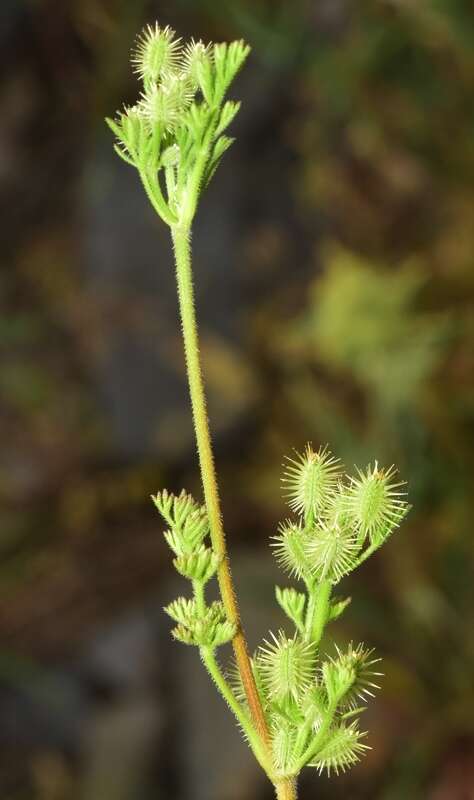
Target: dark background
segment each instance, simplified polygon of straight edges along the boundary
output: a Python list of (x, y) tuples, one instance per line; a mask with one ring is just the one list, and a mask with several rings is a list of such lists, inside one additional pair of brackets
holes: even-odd
[(384, 658), (384, 687), (364, 719), (373, 750), (349, 775), (329, 780), (307, 771), (300, 797), (390, 800), (469, 800), (474, 798), (474, 648), (472, 498), (474, 410), (474, 12), (470, 0), (272, 0), (76, 1), (2, 0), (0, 11), (1, 336), (0, 407), (0, 796), (6, 800), (263, 800), (272, 796), (191, 649), (172, 643), (162, 606), (186, 587), (174, 575), (149, 494), (163, 487), (200, 492), (184, 373), (168, 232), (148, 206), (134, 171), (116, 158), (102, 118), (136, 97), (137, 85), (127, 62), (134, 37), (147, 21), (173, 25), (180, 35), (217, 41), (245, 37), (253, 55), (231, 91), (244, 105), (233, 129), (237, 138), (201, 203), (194, 235), (196, 281), (212, 424), (233, 568), (252, 648), (269, 628), (284, 624), (272, 598), (276, 572), (267, 541), (286, 512), (278, 488), (282, 457), (294, 447), (327, 442), (349, 467), (373, 460), (397, 465), (409, 484), (413, 512), (392, 541), (340, 587), (354, 602), (330, 633), (341, 643), (364, 640)]

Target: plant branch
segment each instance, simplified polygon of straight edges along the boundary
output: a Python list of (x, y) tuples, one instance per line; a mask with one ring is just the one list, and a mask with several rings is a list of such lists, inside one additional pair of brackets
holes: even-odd
[(200, 647), (200, 654), (203, 662), (209, 674), (223, 698), (227, 703), (234, 714), (244, 733), (256, 758), (263, 769), (271, 778), (269, 772), (268, 755), (260, 737), (256, 732), (249, 717), (236, 698), (232, 690), (221, 671), (212, 649), (208, 647)]
[(196, 604), (200, 615), (204, 615), (206, 608), (205, 601), (204, 586), (201, 581), (193, 580), (192, 583), (194, 595), (196, 600)]
[(307, 584), (308, 592), (308, 602), (306, 611), (306, 615), (304, 627), (304, 639), (311, 642), (312, 636), (313, 622), (315, 611), (317, 599), (317, 591), (315, 587)]
[(295, 770), (297, 774), (314, 758), (325, 743), (326, 737), (332, 723), (336, 709), (336, 705), (332, 705), (327, 710), (322, 724), (316, 736), (307, 748), (297, 763)]
[(368, 546), (358, 559), (353, 569), (358, 567), (368, 558), (380, 547), (380, 543), (373, 543)]

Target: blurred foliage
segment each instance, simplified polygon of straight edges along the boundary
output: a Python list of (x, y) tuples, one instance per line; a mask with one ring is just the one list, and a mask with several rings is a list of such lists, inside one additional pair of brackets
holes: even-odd
[[(242, 205), (235, 204), (236, 239), (230, 245), (247, 296), (235, 303), (242, 323), (240, 342), (213, 330), (204, 331), (228, 529), (257, 554), (281, 512), (274, 502), (281, 457), (293, 447), (326, 442), (348, 462), (396, 462), (409, 483), (414, 510), (402, 532), (358, 579), (349, 637), (364, 638), (386, 655), (386, 682), (370, 725), (376, 747), (363, 767), (330, 786), (322, 780), (320, 798), (369, 797), (379, 800), (463, 800), (472, 794), (474, 749), (472, 479), (474, 464), (474, 22), (471, 0), (299, 0), (293, 3), (243, 0), (132, 3), (91, 0), (83, 3), (7, 3), (2, 7), (3, 113), (0, 164), (4, 200), (0, 332), (2, 353), (0, 495), (2, 499), (0, 627), (6, 650), (47, 662), (70, 655), (96, 628), (154, 592), (163, 568), (155, 518), (147, 496), (164, 482), (196, 491), (195, 465), (180, 410), (173, 405), (156, 426), (160, 442), (180, 441), (167, 463), (161, 456), (123, 457), (98, 392), (95, 375), (104, 365), (116, 329), (144, 331), (145, 346), (158, 337), (150, 319), (149, 296), (142, 305), (111, 297), (105, 306), (85, 285), (81, 195), (84, 169), (96, 157), (101, 119), (132, 86), (124, 55), (143, 21), (157, 17), (183, 32), (215, 39), (243, 36), (253, 44), (253, 72), (244, 92), (256, 120), (238, 140), (246, 161), (235, 177), (249, 190)], [(74, 779), (61, 754), (41, 750), (0, 764), (0, 790), (9, 800), (71, 798)], [(0, 664), (2, 683), (15, 686), (15, 670), (6, 669)], [(167, 338), (167, 360), (177, 361), (179, 349)]]
[(390, 414), (414, 402), (425, 381), (439, 361), (439, 340), (443, 335), (442, 323), (432, 316), (420, 314), (413, 308), (416, 296), (426, 278), (411, 264), (395, 272), (373, 270), (370, 264), (345, 252), (337, 252), (327, 265), (327, 271), (314, 285), (311, 295), (309, 312), (302, 321), (302, 340), (321, 352), (323, 359), (336, 367), (349, 371), (367, 388), (369, 402), (374, 412)]

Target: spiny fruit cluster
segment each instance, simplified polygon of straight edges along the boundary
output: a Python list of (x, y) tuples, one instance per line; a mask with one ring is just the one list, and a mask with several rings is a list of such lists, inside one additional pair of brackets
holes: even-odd
[[(360, 645), (356, 649), (351, 645), (346, 653), (337, 652), (337, 656), (326, 660), (318, 665), (316, 644), (296, 634), (290, 638), (280, 630), (278, 636), (272, 635), (272, 641), (261, 646), (252, 660), (252, 665), (263, 703), (271, 735), (274, 765), (282, 777), (296, 777), (304, 766), (316, 767), (320, 772), (324, 770), (339, 772), (356, 763), (368, 747), (361, 741), (366, 734), (358, 729), (356, 718), (364, 709), (364, 704), (378, 686), (374, 681), (379, 674), (373, 669), (378, 660), (373, 657), (372, 652)], [(243, 695), (237, 684), (237, 690), (243, 702)]]
[(234, 140), (223, 134), (241, 107), (239, 102), (223, 100), (228, 89), (251, 49), (241, 41), (211, 45), (207, 45), (193, 40), (185, 46), (176, 38), (173, 29), (149, 26), (139, 38), (132, 56), (132, 66), (142, 82), (142, 91), (138, 103), (119, 112), (116, 120), (106, 119), (117, 139), (116, 151), (123, 160), (137, 168), (148, 196), (155, 209), (167, 224), (189, 226), (194, 216), (200, 191), (209, 183), (224, 153)]
[(407, 513), (407, 504), (403, 499), (402, 482), (393, 482), (395, 471), (393, 467), (387, 470), (379, 469), (377, 462), (363, 472), (357, 469), (357, 477), (344, 476), (341, 464), (324, 448), (316, 452), (308, 445), (303, 455), (288, 459), (283, 481), (291, 508), (298, 517), (296, 521), (290, 519), (281, 524), (278, 534), (273, 539), (274, 551), (280, 566), (296, 577), (301, 578), (309, 585), (315, 582), (329, 580), (333, 585), (359, 564), (364, 545), (368, 542), (371, 552), (383, 544)]
[[(322, 658), (319, 651), (325, 625), (341, 615), (351, 599), (330, 598), (333, 586), (383, 544), (408, 512), (401, 483), (396, 481), (394, 469), (382, 470), (376, 463), (353, 477), (345, 476), (341, 465), (324, 447), (315, 452), (309, 444), (303, 453), (287, 460), (283, 481), (289, 504), (297, 519), (284, 522), (273, 541), (275, 555), (280, 565), (290, 574), (303, 581), (305, 591), (297, 591), (294, 587), (276, 588), (277, 601), (296, 628), (291, 637), (281, 630), (260, 646), (252, 660), (252, 670), (271, 736), (273, 768), (282, 777), (295, 777), (305, 765), (329, 772), (343, 771), (357, 762), (366, 749), (357, 720), (377, 685), (376, 659), (372, 651), (361, 644)], [(230, 640), (235, 632), (220, 602), (205, 605), (203, 586), (217, 570), (218, 558), (203, 542), (209, 530), (205, 510), (184, 493), (175, 498), (165, 491), (152, 498), (169, 527), (164, 536), (176, 555), (174, 563), (179, 572), (193, 582), (195, 599), (178, 598), (164, 610), (178, 623), (172, 634), (183, 642), (211, 648)], [(245, 693), (238, 670), (233, 668), (229, 679), (234, 697), (249, 718)]]

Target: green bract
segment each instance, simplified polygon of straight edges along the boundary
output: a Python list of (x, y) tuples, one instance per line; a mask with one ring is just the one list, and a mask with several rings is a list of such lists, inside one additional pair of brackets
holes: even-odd
[[(200, 361), (191, 258), (191, 227), (201, 195), (233, 140), (225, 134), (241, 105), (224, 97), (250, 50), (244, 42), (210, 45), (192, 40), (184, 46), (169, 27), (149, 26), (139, 38), (131, 62), (142, 84), (137, 103), (107, 121), (116, 138), (115, 150), (124, 161), (136, 168), (152, 207), (170, 227), (176, 263), (177, 288), (189, 386), (205, 503), (200, 504), (184, 491), (176, 496), (164, 490), (152, 498), (165, 524), (164, 538), (173, 552), (175, 569), (190, 582), (191, 595), (175, 599), (164, 609), (176, 625), (171, 633), (176, 640), (198, 647), (202, 661), (235, 716), (257, 760), (275, 786), (278, 800), (296, 800), (296, 779), (304, 766), (337, 773), (355, 764), (367, 749), (357, 721), (377, 686), (376, 658), (362, 643), (326, 657), (321, 643), (327, 623), (340, 618), (351, 598), (331, 598), (332, 588), (383, 544), (407, 514), (408, 506), (393, 467), (382, 469), (377, 463), (349, 477), (327, 447), (314, 449), (308, 444), (303, 452), (286, 459), (283, 486), (293, 517), (281, 523), (271, 543), (278, 563), (301, 587), (276, 587), (276, 601), (294, 626), (293, 636), (281, 631), (264, 642), (250, 660), (229, 568)], [(217, 661), (215, 648), (232, 641), (235, 657), (227, 678)], [(208, 603), (205, 592), (207, 583), (217, 575), (221, 600)]]

